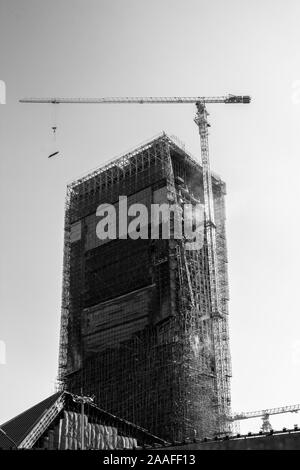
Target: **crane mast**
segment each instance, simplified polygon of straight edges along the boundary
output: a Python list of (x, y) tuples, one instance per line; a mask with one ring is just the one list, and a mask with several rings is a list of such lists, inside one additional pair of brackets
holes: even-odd
[(220, 433), (230, 432), (231, 411), (230, 406), (229, 378), (231, 374), (231, 363), (228, 340), (228, 320), (227, 309), (224, 305), (227, 299), (221, 296), (219, 283), (220, 271), (216, 249), (216, 231), (214, 205), (214, 199), (210, 166), (208, 139), (208, 128), (206, 104), (220, 103), (225, 104), (248, 104), (252, 99), (247, 95), (230, 95), (210, 97), (123, 97), (101, 98), (29, 98), (21, 99), (20, 103), (79, 104), (187, 104), (192, 103), (196, 105), (197, 110), (195, 120), (199, 130), (203, 173), (203, 184), (206, 234), (207, 244), (211, 308), (210, 317), (212, 328), (213, 346), (215, 362), (215, 386), (216, 390), (218, 422)]
[(216, 395), (217, 399), (219, 428), (221, 433), (231, 432), (228, 419), (231, 413), (230, 402), (229, 378), (231, 375), (231, 361), (229, 353), (228, 336), (228, 320), (221, 308), (217, 251), (216, 248), (216, 230), (214, 210), (214, 198), (213, 194), (209, 155), (208, 136), (208, 130), (209, 124), (207, 120), (208, 113), (204, 103), (196, 102), (197, 112), (194, 120), (198, 127), (200, 136), (202, 166), (203, 170), (203, 182), (205, 217), (205, 222), (208, 256), (209, 275), (210, 285), (210, 298), (211, 306), (210, 317), (212, 324), (212, 330), (215, 364), (216, 386)]

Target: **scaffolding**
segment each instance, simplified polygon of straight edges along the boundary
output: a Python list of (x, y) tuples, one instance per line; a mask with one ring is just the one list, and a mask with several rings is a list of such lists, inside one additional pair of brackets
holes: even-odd
[[(120, 194), (132, 197), (149, 189), (151, 203), (155, 194), (164, 194), (168, 203), (200, 201), (205, 204), (205, 173), (202, 167), (184, 150), (164, 133), (149, 142), (69, 185), (66, 200), (62, 309), (59, 364), (59, 377), (61, 388), (76, 393), (94, 394), (96, 403), (111, 412), (135, 423), (166, 439), (179, 439), (209, 436), (230, 431), (228, 420), (230, 413), (230, 362), (227, 314), (228, 289), (224, 199), (225, 190), (224, 183), (215, 175), (209, 175), (215, 220), (207, 218), (203, 247), (198, 250), (187, 250), (184, 239), (176, 240), (171, 232), (171, 240), (113, 240), (108, 243), (92, 245), (86, 242), (90, 228), (89, 219), (102, 202), (115, 204)], [(116, 319), (110, 323), (109, 315)]]

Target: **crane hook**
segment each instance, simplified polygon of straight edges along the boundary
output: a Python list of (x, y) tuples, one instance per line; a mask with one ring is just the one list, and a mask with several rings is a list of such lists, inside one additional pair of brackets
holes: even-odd
[[(56, 133), (57, 129), (56, 118), (57, 120), (56, 109), (58, 108), (53, 108), (53, 122), (54, 120), (52, 127), (51, 126), (53, 138), (53, 145), (55, 148), (56, 144)], [(51, 158), (59, 154), (59, 151), (55, 151), (48, 155), (48, 158)]]

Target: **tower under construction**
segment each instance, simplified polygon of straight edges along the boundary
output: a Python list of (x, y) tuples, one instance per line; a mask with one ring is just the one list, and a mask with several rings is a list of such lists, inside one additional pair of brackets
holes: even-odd
[[(163, 133), (158, 137), (70, 184), (67, 189), (66, 201), (62, 309), (59, 366), (59, 377), (62, 387), (71, 393), (95, 395), (95, 403), (107, 411), (136, 424), (165, 439), (182, 441), (186, 437), (207, 437), (229, 431), (231, 365), (228, 334), (228, 291), (224, 196), (226, 191), (224, 182), (214, 173), (206, 182), (202, 166), (178, 143)], [(98, 220), (97, 209), (100, 204), (110, 204), (117, 208), (120, 196), (127, 196), (128, 205), (139, 203), (151, 210), (152, 204), (203, 204), (213, 212), (213, 218), (205, 213), (203, 245), (198, 249), (189, 249), (186, 238), (177, 239), (174, 235), (175, 214), (171, 222), (170, 237), (99, 239), (96, 232)], [(207, 192), (211, 190), (210, 201), (206, 201)]]

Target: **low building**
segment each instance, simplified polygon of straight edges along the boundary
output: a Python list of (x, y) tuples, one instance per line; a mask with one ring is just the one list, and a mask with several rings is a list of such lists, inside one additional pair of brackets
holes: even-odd
[(76, 450), (82, 448), (82, 416), (84, 428), (84, 449), (132, 449), (145, 446), (166, 445), (165, 441), (150, 433), (146, 430), (114, 415), (105, 411), (92, 403), (85, 404), (83, 415), (81, 408), (81, 404), (77, 401), (75, 396), (67, 392), (58, 392), (0, 426), (0, 449), (23, 449)]

